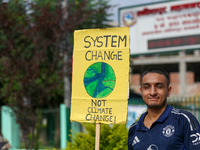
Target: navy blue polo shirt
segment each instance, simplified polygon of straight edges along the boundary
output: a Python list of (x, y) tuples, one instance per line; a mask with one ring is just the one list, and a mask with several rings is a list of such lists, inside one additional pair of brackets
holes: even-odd
[(157, 121), (153, 123), (149, 130), (146, 126), (145, 127), (143, 121), (147, 113), (146, 111), (140, 118), (139, 121), (136, 122), (132, 124), (129, 130), (128, 141), (128, 150), (200, 150), (200, 126), (197, 120), (194, 116), (194, 115), (186, 111), (185, 111), (178, 109), (172, 108), (172, 107), (168, 105), (165, 110), (157, 120)]

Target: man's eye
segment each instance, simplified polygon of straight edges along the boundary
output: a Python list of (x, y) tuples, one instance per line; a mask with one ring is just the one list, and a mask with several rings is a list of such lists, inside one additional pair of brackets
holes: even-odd
[(149, 86), (145, 86), (142, 88), (147, 89), (149, 88)]
[(157, 88), (161, 89), (163, 87), (161, 85), (157, 85)]

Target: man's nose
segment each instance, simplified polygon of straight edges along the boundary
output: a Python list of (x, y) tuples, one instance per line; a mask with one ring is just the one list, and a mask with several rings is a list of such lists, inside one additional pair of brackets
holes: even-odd
[(150, 94), (153, 95), (155, 95), (157, 93), (156, 88), (152, 86), (150, 90)]

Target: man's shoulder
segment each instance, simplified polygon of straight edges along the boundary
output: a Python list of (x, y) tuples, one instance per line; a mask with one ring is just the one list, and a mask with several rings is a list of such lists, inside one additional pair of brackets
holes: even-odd
[(130, 127), (129, 130), (135, 130), (137, 125), (139, 121), (134, 122)]
[(196, 117), (191, 113), (188, 111), (180, 109), (172, 108), (171, 113), (175, 118), (185, 119), (188, 120), (188, 118), (191, 119)]
[(180, 109), (173, 108), (171, 111), (172, 116), (183, 125), (189, 125), (191, 129), (192, 130), (196, 128), (197, 128), (197, 124), (199, 124), (196, 118), (193, 114), (188, 111)]

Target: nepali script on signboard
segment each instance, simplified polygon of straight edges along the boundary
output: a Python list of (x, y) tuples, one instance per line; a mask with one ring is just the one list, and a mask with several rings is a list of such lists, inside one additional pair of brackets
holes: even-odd
[(170, 51), (174, 51), (191, 49), (195, 49), (200, 47), (200, 0), (176, 0), (174, 1), (168, 1), (144, 5), (124, 7), (119, 9), (119, 23), (121, 27), (126, 27), (126, 26), (130, 27), (130, 37), (131, 35), (130, 44), (131, 54), (143, 54)]

